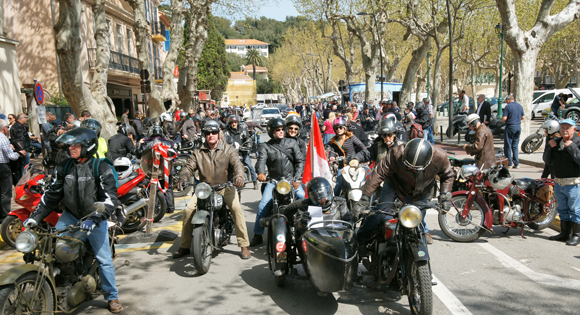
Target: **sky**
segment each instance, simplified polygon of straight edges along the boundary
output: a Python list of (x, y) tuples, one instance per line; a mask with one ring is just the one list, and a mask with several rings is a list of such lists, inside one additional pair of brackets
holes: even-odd
[(299, 14), (291, 0), (278, 0), (277, 3), (273, 1), (269, 2), (270, 3), (261, 7), (257, 14), (258, 17), (263, 16), (281, 21), (285, 21), (286, 16), (298, 16)]

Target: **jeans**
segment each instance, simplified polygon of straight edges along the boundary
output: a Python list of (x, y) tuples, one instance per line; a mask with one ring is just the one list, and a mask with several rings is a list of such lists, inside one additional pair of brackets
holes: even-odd
[(4, 218), (6, 218), (8, 214), (11, 210), (12, 188), (12, 172), (10, 168), (9, 163), (1, 163), (0, 166), (0, 222), (2, 222)]
[(31, 149), (35, 149), (30, 151), (38, 156), (41, 152), (42, 154), (42, 144), (38, 143), (31, 143)]
[[(260, 226), (260, 220), (265, 217), (270, 213), (270, 209), (273, 203), (273, 191), (275, 187), (275, 183), (267, 183), (263, 193), (262, 198), (259, 204), (259, 207), (255, 222), (254, 229), (254, 235), (262, 235), (264, 232), (264, 228)], [(304, 199), (305, 193), (302, 184), (299, 188), (294, 190), (296, 200)]]
[(425, 134), (425, 139), (432, 144), (435, 144), (433, 132), (433, 126), (430, 126), (430, 127), (426, 129)]
[(334, 134), (324, 134), (323, 137), (323, 144), (325, 145), (336, 135)]
[[(85, 235), (79, 239), (86, 243), (87, 239), (95, 255), (98, 262), (101, 285), (105, 300), (109, 301), (111, 300), (118, 299), (118, 290), (116, 286), (115, 273), (109, 241), (107, 221), (102, 221), (99, 226), (94, 228), (90, 235)], [(80, 221), (67, 211), (65, 210), (60, 217), (56, 225), (56, 229), (63, 229)]]
[(340, 195), (342, 188), (342, 168), (339, 168), (337, 172), (337, 178), (336, 185), (334, 188), (334, 196), (340, 196)]
[[(519, 166), (518, 151), (519, 139), (521, 132), (521, 125), (506, 125), (505, 128), (504, 151), (509, 161), (509, 166)], [(513, 159), (511, 158), (513, 153)]]
[(557, 205), (557, 211), (559, 215), (561, 221), (570, 221), (576, 223), (580, 223), (580, 185), (572, 185), (562, 186), (556, 183), (554, 191), (556, 197)]
[(252, 165), (250, 157), (248, 153), (249, 152), (241, 152), (242, 160), (243, 164), (247, 166), (249, 169), (251, 174), (251, 178), (252, 182), (256, 182), (257, 180), (257, 175), (253, 166)]

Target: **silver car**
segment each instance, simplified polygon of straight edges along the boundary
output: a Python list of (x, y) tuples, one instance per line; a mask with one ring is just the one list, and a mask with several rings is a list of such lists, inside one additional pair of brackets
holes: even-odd
[(260, 123), (262, 126), (266, 126), (269, 120), (273, 118), (282, 118), (281, 114), (279, 109), (274, 107), (270, 107), (262, 109), (262, 111), (260, 119)]

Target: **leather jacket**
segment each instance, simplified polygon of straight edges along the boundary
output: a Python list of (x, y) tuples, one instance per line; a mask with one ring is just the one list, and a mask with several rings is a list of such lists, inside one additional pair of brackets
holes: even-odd
[(180, 174), (180, 178), (189, 179), (194, 174), (195, 170), (199, 170), (199, 176), (200, 182), (205, 182), (212, 186), (225, 183), (232, 180), (235, 176), (239, 176), (243, 178), (244, 174), (244, 168), (242, 162), (239, 157), (236, 149), (232, 146), (220, 140), (214, 150), (211, 150), (206, 141), (200, 149), (195, 149), (188, 161), (184, 166)]
[(482, 165), (486, 169), (496, 165), (495, 149), (494, 146), (493, 135), (490, 129), (482, 123), (476, 131), (474, 136), (475, 142), (472, 144), (466, 146), (465, 151), (469, 154), (475, 156), (476, 164), (478, 168), (482, 169)]
[(432, 119), (427, 109), (423, 109), (423, 110), (417, 113), (417, 117), (415, 120), (415, 122), (421, 125), (424, 131), (430, 127), (432, 126)]
[(553, 148), (548, 144), (545, 149), (543, 156), (544, 162), (548, 165), (550, 165), (551, 171), (555, 178), (575, 178), (580, 177), (580, 137), (575, 133), (572, 138), (572, 143), (565, 147), (561, 144), (562, 138), (556, 140), (557, 145)]
[(10, 127), (10, 142), (14, 147), (16, 152), (17, 151), (25, 150), (26, 152), (30, 152), (30, 139), (28, 133), (27, 126), (24, 125), (17, 121)]
[(130, 138), (122, 134), (118, 133), (108, 139), (108, 150), (106, 156), (112, 161), (118, 158), (123, 157), (127, 157), (128, 153), (135, 154), (135, 147), (133, 143)]
[(367, 181), (363, 189), (363, 194), (370, 198), (380, 184), (387, 179), (391, 179), (389, 183), (397, 192), (401, 197), (410, 197), (414, 200), (418, 200), (422, 199), (429, 193), (428, 189), (438, 175), (440, 179), (440, 187), (441, 194), (451, 192), (454, 176), (453, 170), (450, 164), (447, 156), (444, 150), (438, 147), (433, 146), (433, 156), (430, 164), (422, 171), (414, 171), (407, 168), (404, 164), (404, 155), (405, 145), (400, 145), (393, 148), (386, 156), (383, 160), (379, 162)]
[[(248, 127), (243, 124), (238, 124), (238, 128), (237, 129), (233, 129), (232, 127), (228, 125), (223, 131), (226, 138), (226, 140), (229, 135), (230, 139), (228, 139), (227, 143), (234, 146), (235, 147), (234, 143), (236, 143), (237, 142), (240, 147), (247, 141), (251, 138), (250, 137), (249, 132), (247, 128)], [(235, 148), (239, 150), (239, 147)]]
[(303, 157), (306, 157), (308, 144), (304, 139), (300, 137), (300, 135), (297, 137), (293, 137), (287, 136), (287, 138), (296, 140), (299, 146), (300, 150), (301, 153)]
[[(303, 171), (305, 156), (302, 156), (297, 140), (286, 138), (281, 139), (270, 139), (268, 142), (259, 144), (258, 155), (258, 160), (256, 166), (256, 172), (259, 174), (266, 174), (266, 166), (267, 168), (268, 174), (271, 179), (280, 180), (283, 178), (290, 181), (297, 182), (301, 182)], [(291, 158), (275, 146), (281, 146), (293, 158)]]

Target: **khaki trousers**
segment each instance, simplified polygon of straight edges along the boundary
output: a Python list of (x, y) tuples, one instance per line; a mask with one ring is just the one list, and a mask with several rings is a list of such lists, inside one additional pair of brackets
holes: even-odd
[[(239, 247), (248, 247), (250, 244), (245, 220), (238, 197), (237, 188), (230, 186), (217, 193), (219, 193), (224, 197), (224, 201), (229, 208), (234, 219), (235, 229), (237, 241)], [(196, 211), (197, 197), (194, 193), (192, 198), (186, 206), (184, 213), (181, 237), (180, 248), (191, 248), (191, 244), (193, 235), (193, 226), (191, 221)]]

